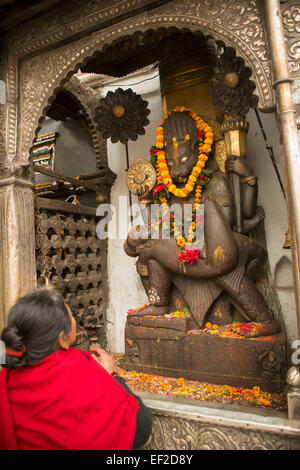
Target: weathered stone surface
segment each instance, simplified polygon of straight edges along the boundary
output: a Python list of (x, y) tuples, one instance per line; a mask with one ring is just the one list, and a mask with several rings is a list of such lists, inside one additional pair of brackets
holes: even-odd
[(36, 285), (35, 258), (34, 208), (32, 185), (29, 181), (22, 180), (15, 177), (0, 180), (0, 267), (0, 331), (6, 323), (6, 316), (9, 310), (15, 302), (17, 298), (32, 290)]
[(140, 392), (138, 394), (152, 411), (153, 421), (152, 434), (145, 450), (183, 450), (187, 451), (202, 450), (300, 450), (300, 422), (295, 420), (290, 421), (282, 414), (259, 412), (229, 406), (221, 407), (217, 405), (199, 404), (186, 399), (173, 399), (169, 397), (162, 398), (154, 394)]
[[(133, 324), (137, 321), (133, 317), (128, 319), (125, 332), (126, 344), (125, 361), (125, 369), (165, 376), (176, 377), (183, 377), (188, 379), (248, 388), (258, 386), (267, 391), (274, 392), (281, 391), (285, 383), (286, 365), (286, 350), (284, 334), (282, 333), (269, 337), (249, 338), (224, 337), (211, 334), (205, 330), (197, 330), (191, 329), (188, 321), (183, 319), (169, 319), (161, 317), (140, 317), (140, 325)], [(177, 321), (181, 328), (173, 328)], [(182, 323), (186, 324), (186, 333), (182, 328)], [(165, 324), (169, 321), (169, 327)]]

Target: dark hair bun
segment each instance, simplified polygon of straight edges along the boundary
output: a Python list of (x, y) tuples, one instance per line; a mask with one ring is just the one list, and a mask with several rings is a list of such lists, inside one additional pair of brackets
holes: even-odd
[(43, 288), (37, 289), (21, 298), (17, 302), (10, 310), (7, 322), (7, 327), (2, 331), (1, 339), (5, 343), (5, 347), (15, 351), (21, 351), (26, 348), (25, 352), (21, 353), (21, 357), (16, 357), (13, 355), (6, 354), (6, 367), (11, 368), (16, 368), (33, 365), (44, 359), (48, 355), (53, 353), (57, 346), (58, 339), (61, 332), (68, 336), (71, 330), (71, 320), (63, 296), (56, 289)]
[[(23, 339), (16, 325), (9, 325), (2, 330), (1, 339), (4, 343), (5, 347), (13, 350), (14, 351), (21, 351), (24, 344)], [(4, 365), (9, 368), (13, 368), (24, 367), (26, 364), (26, 351), (21, 357), (17, 357), (6, 354), (6, 361)]]

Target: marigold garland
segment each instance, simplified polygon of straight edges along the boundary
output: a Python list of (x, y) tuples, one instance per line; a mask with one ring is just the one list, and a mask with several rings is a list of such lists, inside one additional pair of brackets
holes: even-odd
[[(186, 198), (194, 189), (196, 182), (203, 179), (200, 175), (208, 158), (208, 155), (211, 151), (211, 146), (213, 142), (213, 132), (211, 127), (206, 123), (195, 113), (189, 109), (182, 106), (178, 106), (174, 108), (173, 112), (188, 112), (191, 117), (195, 120), (198, 132), (197, 135), (199, 142), (199, 154), (197, 162), (192, 171), (184, 188), (179, 188), (173, 183), (166, 160), (164, 145), (164, 132), (163, 125), (165, 120), (162, 121), (161, 125), (157, 127), (157, 134), (155, 146), (150, 152), (155, 158), (153, 162), (156, 168), (157, 180), (157, 186), (154, 188), (155, 196), (159, 197), (163, 210), (168, 210), (166, 191), (180, 198)], [(202, 185), (197, 183), (195, 194), (195, 200), (192, 212), (193, 215), (191, 224), (188, 231), (188, 240), (181, 236), (177, 226), (173, 221), (174, 236), (181, 251), (179, 254), (179, 261), (184, 262), (192, 263), (198, 260), (199, 250), (195, 249), (191, 250), (186, 250), (186, 243), (192, 243), (193, 239), (193, 235), (196, 228), (196, 211), (199, 207), (202, 194)], [(173, 145), (177, 144), (176, 139), (174, 136)], [(189, 140), (190, 136), (186, 135), (186, 140)]]
[(157, 134), (155, 146), (157, 150), (156, 154), (157, 158), (156, 165), (157, 174), (159, 178), (159, 183), (163, 183), (167, 187), (168, 191), (178, 197), (185, 197), (193, 191), (196, 181), (205, 165), (208, 158), (208, 155), (211, 151), (211, 146), (213, 142), (213, 132), (211, 127), (200, 118), (197, 114), (182, 106), (177, 106), (172, 112), (188, 112), (191, 117), (195, 120), (198, 131), (197, 136), (199, 139), (199, 153), (198, 160), (192, 171), (184, 188), (177, 188), (175, 184), (173, 183), (166, 160), (164, 148), (164, 137), (163, 128), (164, 120), (162, 121), (162, 125), (157, 127)]
[(265, 409), (278, 410), (287, 410), (286, 394), (282, 393), (271, 393), (261, 390), (259, 386), (255, 386), (252, 388), (247, 388), (235, 387), (224, 384), (224, 385), (215, 384), (193, 380), (189, 380), (182, 377), (178, 378), (164, 377), (136, 371), (127, 371), (118, 367), (117, 371), (119, 376), (123, 377), (127, 384), (132, 390), (139, 391), (162, 394), (169, 396), (179, 397), (207, 402), (233, 404), (251, 407), (257, 407)]

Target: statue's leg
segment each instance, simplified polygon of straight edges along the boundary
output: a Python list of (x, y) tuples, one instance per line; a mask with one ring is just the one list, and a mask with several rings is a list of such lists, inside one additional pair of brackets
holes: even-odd
[[(147, 294), (149, 289), (150, 289), (150, 286), (148, 274), (148, 269), (147, 271), (147, 275), (143, 274), (140, 273), (138, 269), (137, 268), (138, 273), (140, 276), (141, 281), (143, 285), (146, 294)], [(147, 269), (146, 265), (144, 268), (146, 268)]]
[(157, 261), (150, 258), (144, 266), (146, 267), (148, 276), (142, 280), (145, 289), (149, 299), (149, 305), (131, 314), (131, 316), (158, 315), (163, 315), (169, 313), (169, 299), (171, 283), (170, 272)]
[(257, 242), (251, 244), (251, 248), (249, 251), (249, 259), (246, 266), (246, 274), (248, 278), (255, 282), (258, 278), (263, 269), (265, 264), (267, 260), (267, 252), (264, 247)]
[(215, 282), (219, 285), (229, 294), (234, 305), (243, 316), (249, 321), (254, 322), (253, 327), (249, 332), (245, 333), (245, 336), (255, 337), (272, 335), (280, 332), (281, 328), (278, 322), (274, 318), (272, 311), (269, 308), (263, 296), (258, 290), (253, 282), (245, 275), (243, 278), (238, 291), (234, 290), (226, 281), (226, 276), (216, 279)]
[(232, 305), (230, 302), (230, 298), (226, 292), (222, 291), (218, 298), (214, 302), (209, 310), (205, 319), (204, 323), (208, 322), (213, 324), (222, 325), (226, 325), (232, 322), (233, 314), (232, 309), (233, 311)]
[[(135, 246), (134, 252), (139, 254), (138, 263), (148, 269), (149, 285), (149, 289), (147, 292), (149, 297), (150, 305), (133, 314), (139, 315), (154, 314), (162, 315), (169, 312), (169, 293), (171, 282), (170, 273), (178, 274), (196, 279), (212, 279), (232, 271), (238, 262), (238, 247), (231, 230), (222, 213), (217, 203), (212, 200), (205, 201), (204, 215), (205, 219), (204, 231), (206, 248), (206, 260), (198, 259), (194, 264), (184, 263), (179, 261), (178, 257), (180, 250), (175, 239), (164, 239), (150, 240)], [(129, 244), (133, 244), (131, 240), (128, 240)]]
[(137, 247), (137, 251), (140, 252), (139, 260), (145, 264), (151, 259), (156, 261), (168, 271), (189, 276), (193, 278), (210, 279), (223, 275), (233, 270), (237, 264), (239, 254), (238, 247), (233, 234), (218, 205), (215, 201), (211, 200), (205, 201), (204, 216), (204, 229), (206, 252), (206, 260), (198, 259), (194, 264), (184, 263), (179, 261), (178, 257), (180, 250), (175, 239), (169, 239), (149, 240), (145, 243)]
[[(239, 234), (235, 234), (236, 240), (238, 245), (243, 251), (242, 255), (246, 258), (245, 265), (246, 275), (254, 284), (260, 274), (267, 259), (267, 253), (265, 248), (259, 243), (244, 236)], [(227, 293), (223, 292), (221, 296), (215, 302), (211, 309), (206, 321), (218, 324), (226, 324), (231, 323), (232, 313), (232, 308), (229, 295)], [(243, 243), (241, 243), (241, 238), (243, 239)]]

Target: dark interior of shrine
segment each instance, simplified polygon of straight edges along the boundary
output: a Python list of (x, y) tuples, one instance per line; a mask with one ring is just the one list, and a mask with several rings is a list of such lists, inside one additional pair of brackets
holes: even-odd
[[(211, 45), (200, 31), (193, 33), (186, 30), (179, 30), (176, 28), (162, 28), (157, 30), (148, 30), (144, 33), (140, 32), (135, 33), (131, 36), (126, 36), (121, 40), (117, 40), (111, 44), (104, 46), (102, 50), (89, 59), (85, 64), (80, 67), (81, 73), (89, 73), (105, 75), (112, 77), (123, 77), (152, 64), (158, 63), (161, 67), (177, 70), (187, 64), (191, 68), (191, 58), (196, 57), (195, 62), (199, 62), (200, 56), (202, 68), (208, 79), (212, 72), (216, 57), (215, 58), (216, 51), (214, 46)], [(46, 115), (56, 120), (64, 120), (68, 117), (74, 119), (78, 119), (81, 115), (80, 110), (80, 106), (69, 96), (63, 90), (56, 94), (55, 99), (51, 102), (51, 106)]]

